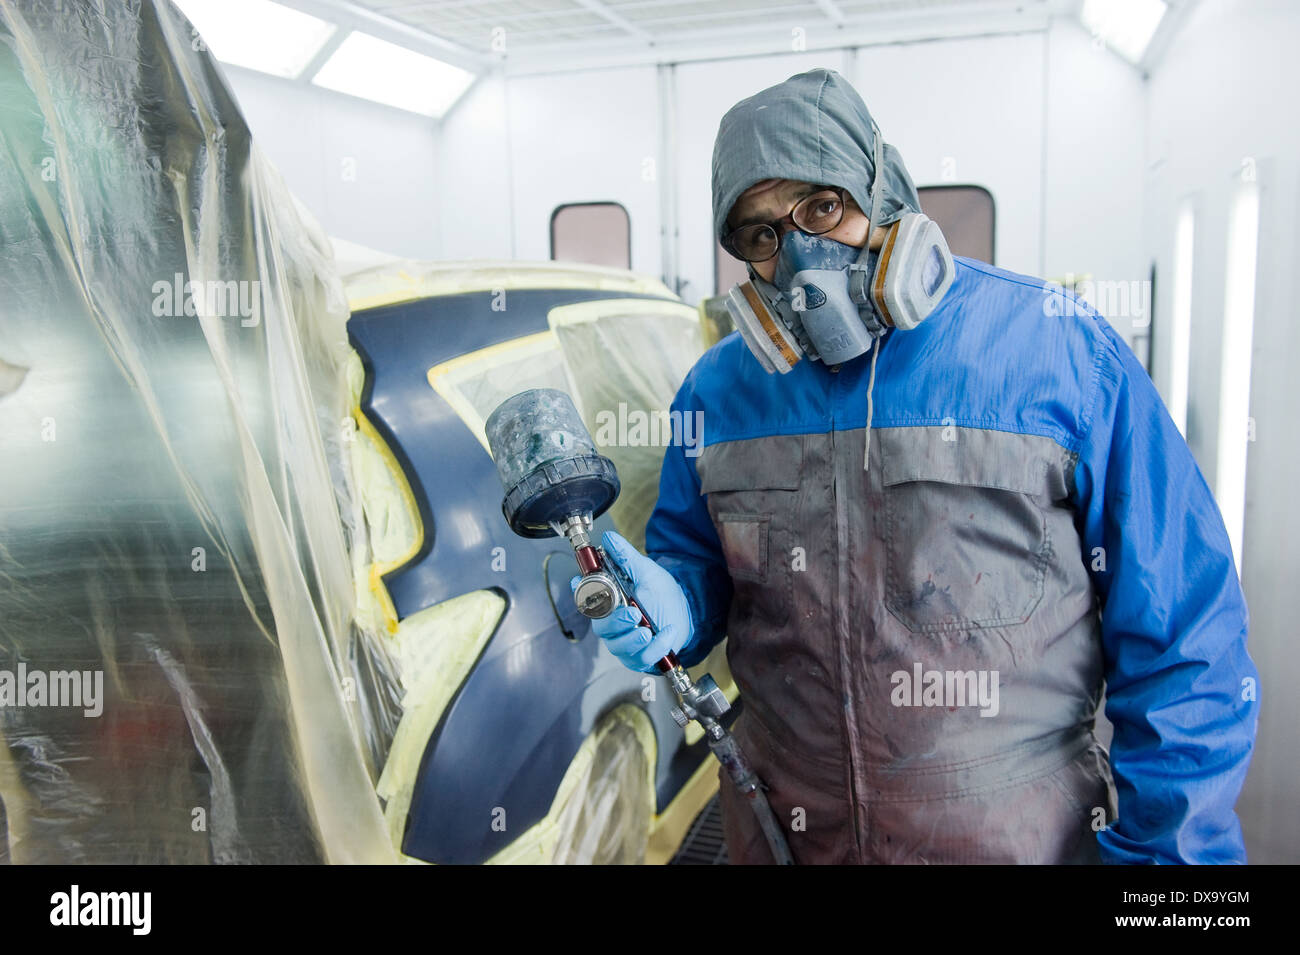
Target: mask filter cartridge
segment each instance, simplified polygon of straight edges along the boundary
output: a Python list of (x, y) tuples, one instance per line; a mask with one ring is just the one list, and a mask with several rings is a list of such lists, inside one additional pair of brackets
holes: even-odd
[(766, 283), (767, 291), (755, 281), (748, 281), (731, 287), (726, 297), (725, 305), (734, 325), (739, 331), (749, 350), (768, 373), (788, 373), (804, 356), (805, 350), (782, 312), (780, 300), (770, 293), (776, 291)]
[(891, 227), (882, 247), (871, 285), (871, 301), (886, 324), (904, 330), (913, 329), (932, 312), (952, 284), (955, 270), (951, 254), (939, 226), (922, 214), (907, 214)]

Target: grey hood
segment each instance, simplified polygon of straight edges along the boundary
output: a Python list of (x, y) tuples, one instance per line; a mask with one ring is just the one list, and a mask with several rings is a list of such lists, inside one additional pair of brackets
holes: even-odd
[[(870, 188), (874, 172), (874, 139), (872, 118), (858, 92), (837, 71), (821, 68), (793, 76), (736, 104), (723, 116), (715, 142), (712, 163), (713, 227), (719, 242), (727, 231), (725, 221), (739, 195), (757, 182), (773, 178), (845, 187), (864, 211), (871, 208)], [(896, 148), (886, 144), (883, 149), (881, 212), (873, 226), (891, 223), (907, 211), (921, 212), (917, 191)]]

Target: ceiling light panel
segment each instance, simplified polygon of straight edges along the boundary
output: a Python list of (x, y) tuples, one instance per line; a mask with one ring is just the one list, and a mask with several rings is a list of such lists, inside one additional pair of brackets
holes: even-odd
[(1084, 27), (1096, 36), (1100, 36), (1112, 49), (1133, 63), (1139, 63), (1167, 9), (1165, 0), (1085, 0), (1080, 16)]
[(435, 118), (440, 118), (474, 81), (474, 74), (461, 68), (365, 33), (352, 32), (339, 46), (311, 80), (315, 85)]
[(336, 25), (270, 0), (175, 0), (209, 50), (222, 62), (286, 78), (297, 77), (336, 30)]

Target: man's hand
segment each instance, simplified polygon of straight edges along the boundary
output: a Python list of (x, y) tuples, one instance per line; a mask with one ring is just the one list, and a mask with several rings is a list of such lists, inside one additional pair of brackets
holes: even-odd
[[(592, 628), (613, 655), (628, 668), (640, 672), (653, 672), (656, 663), (670, 652), (677, 653), (691, 641), (693, 627), (686, 594), (673, 576), (651, 559), (643, 555), (617, 533), (607, 530), (601, 540), (609, 559), (615, 562), (632, 584), (632, 596), (659, 630), (653, 636), (646, 627), (637, 625), (641, 614), (625, 604), (606, 617), (591, 620)], [(576, 592), (580, 576), (571, 578), (571, 590)]]

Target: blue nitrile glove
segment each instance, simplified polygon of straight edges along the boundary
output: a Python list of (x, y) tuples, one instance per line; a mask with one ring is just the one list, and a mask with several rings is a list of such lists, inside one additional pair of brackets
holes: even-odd
[[(656, 662), (671, 652), (677, 653), (687, 646), (693, 635), (693, 624), (686, 595), (674, 577), (650, 558), (642, 554), (616, 532), (608, 531), (603, 534), (602, 544), (610, 560), (614, 561), (632, 583), (632, 596), (659, 630), (653, 637), (647, 627), (637, 626), (641, 613), (625, 604), (606, 617), (591, 620), (592, 628), (613, 655), (628, 668), (640, 672), (654, 672)], [(575, 592), (581, 576), (571, 578), (571, 591)]]

